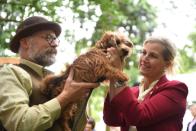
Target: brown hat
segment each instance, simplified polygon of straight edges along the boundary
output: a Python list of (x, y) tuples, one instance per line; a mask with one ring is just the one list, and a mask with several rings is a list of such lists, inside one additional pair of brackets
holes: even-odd
[(57, 37), (58, 36), (59, 36), (61, 32), (61, 28), (59, 24), (52, 22), (49, 21), (42, 17), (36, 16), (32, 16), (34, 17), (30, 17), (23, 21), (18, 27), (16, 31), (16, 32), (15, 36), (11, 39), (10, 46), (11, 51), (16, 52), (14, 53), (18, 53), (18, 51), (20, 44), (19, 42), (21, 38), (22, 38), (32, 35), (32, 34), (42, 30), (53, 30)]

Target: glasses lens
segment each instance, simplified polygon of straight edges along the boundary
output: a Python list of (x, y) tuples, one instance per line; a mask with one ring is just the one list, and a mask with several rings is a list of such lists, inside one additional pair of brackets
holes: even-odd
[(48, 42), (51, 46), (58, 46), (59, 42), (59, 39), (57, 37), (50, 35), (48, 35), (45, 37)]

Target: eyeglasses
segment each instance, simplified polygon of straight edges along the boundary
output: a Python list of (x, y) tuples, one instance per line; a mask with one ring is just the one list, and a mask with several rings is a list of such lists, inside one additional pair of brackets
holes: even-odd
[(49, 34), (45, 36), (39, 36), (42, 38), (46, 40), (50, 46), (58, 46), (60, 42), (60, 40), (56, 37)]

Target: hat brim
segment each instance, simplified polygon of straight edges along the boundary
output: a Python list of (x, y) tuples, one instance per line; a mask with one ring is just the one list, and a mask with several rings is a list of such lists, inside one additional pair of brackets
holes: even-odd
[(57, 37), (59, 36), (61, 32), (61, 28), (59, 24), (52, 22), (44, 22), (46, 23), (41, 23), (35, 24), (31, 26), (29, 26), (26, 28), (25, 28), (18, 32), (17, 33), (12, 39), (10, 43), (10, 47), (11, 51), (15, 52), (13, 53), (18, 53), (18, 48), (19, 50), (20, 42), (19, 44), (20, 39), (31, 35), (39, 31), (46, 30), (50, 30), (54, 31), (54, 32)]

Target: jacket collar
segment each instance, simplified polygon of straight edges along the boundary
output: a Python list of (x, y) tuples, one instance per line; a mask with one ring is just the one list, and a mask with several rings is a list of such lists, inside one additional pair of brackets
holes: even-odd
[(156, 85), (154, 86), (159, 86), (168, 81), (167, 77), (165, 76), (167, 75), (163, 75), (158, 81)]

